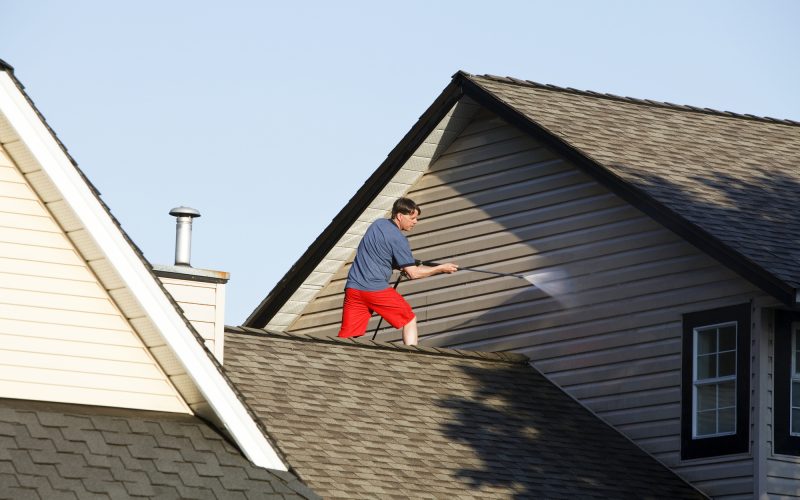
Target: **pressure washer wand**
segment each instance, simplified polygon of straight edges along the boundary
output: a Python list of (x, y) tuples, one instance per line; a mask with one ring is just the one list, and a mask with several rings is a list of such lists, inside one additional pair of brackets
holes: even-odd
[[(465, 267), (459, 267), (458, 270), (466, 270), (475, 272), (488, 274), (507, 277), (513, 277), (526, 280), (530, 282), (530, 279), (522, 275), (510, 273), (504, 273), (475, 268)], [(438, 266), (439, 263), (428, 261), (422, 261), (416, 260), (415, 265), (423, 265), (433, 267)], [(372, 340), (374, 340), (383, 322), (383, 318), (381, 317), (376, 328), (373, 333)], [(397, 288), (404, 275), (402, 271), (401, 271), (393, 287), (395, 289)]]
[[(458, 270), (465, 270), (482, 273), (496, 275), (500, 276), (513, 277), (528, 280), (525, 276), (517, 274), (509, 273), (504, 273), (475, 268), (467, 267), (463, 267), (459, 266)], [(440, 264), (435, 262), (429, 261), (420, 261), (420, 264), (433, 267), (434, 267)]]

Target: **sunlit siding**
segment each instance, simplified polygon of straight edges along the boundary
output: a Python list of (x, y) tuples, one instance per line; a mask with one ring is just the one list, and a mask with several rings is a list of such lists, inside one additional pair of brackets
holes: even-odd
[[(21, 171), (0, 147), (0, 397), (27, 399), (181, 412), (188, 412), (187, 406), (118, 308), (115, 300), (131, 300), (122, 293), (113, 300), (82, 256), (57, 222)], [(89, 237), (76, 231), (75, 241)]]
[[(412, 188), (408, 195), (423, 206), (421, 221), (408, 237), (417, 259), (455, 262), (461, 265), (506, 273), (541, 273), (545, 278), (538, 283), (554, 295), (519, 278), (494, 276), (467, 271), (400, 284), (398, 289), (415, 308), (424, 345), (495, 351), (512, 350), (529, 355), (537, 367), (584, 404), (670, 467), (702, 487), (703, 491), (721, 498), (753, 497), (753, 463), (750, 454), (681, 463), (680, 454), (681, 317), (683, 313), (748, 302), (760, 294), (755, 287), (622, 200), (574, 166), (499, 119), (482, 112)], [(341, 318), (342, 292), (349, 265), (343, 267), (289, 330), (316, 335), (335, 335)], [(384, 340), (399, 340), (399, 333), (383, 324), (379, 337)], [(367, 331), (370, 337), (378, 322), (374, 317)]]
[(166, 277), (159, 278), (181, 308), (184, 314), (204, 340), (206, 345), (219, 361), (223, 361), (224, 320), (225, 296), (225, 284), (195, 280)]

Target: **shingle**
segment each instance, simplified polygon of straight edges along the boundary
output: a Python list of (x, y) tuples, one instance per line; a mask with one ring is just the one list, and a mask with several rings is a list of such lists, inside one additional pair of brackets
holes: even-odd
[[(6, 431), (0, 438), (0, 470), (0, 499), (7, 492), (13, 492), (12, 498), (126, 498), (131, 497), (166, 498), (237, 498), (243, 491), (270, 492), (280, 491), (284, 498), (319, 498), (290, 473), (277, 474), (254, 466), (204, 422), (192, 416), (178, 416), (135, 410), (115, 410), (111, 412), (94, 407), (15, 400), (0, 400), (0, 426)], [(235, 487), (229, 491), (219, 479), (224, 472), (236, 478)], [(226, 463), (224, 471), (219, 464)]]
[[(226, 371), (278, 442), (288, 461), (308, 485), (324, 497), (399, 498), (500, 498), (534, 496), (542, 490), (553, 498), (631, 497), (650, 492), (653, 481), (664, 485), (659, 498), (703, 498), (680, 479), (559, 390), (519, 357), (512, 355), (481, 355), (466, 351), (431, 352), (357, 343), (344, 344), (306, 338), (293, 340), (250, 329), (245, 333), (229, 333), (225, 340)], [(577, 469), (597, 486), (589, 488), (573, 480)], [(343, 376), (327, 377), (322, 373), (334, 365)], [(621, 483), (612, 479), (625, 474), (633, 480)], [(239, 370), (246, 359), (246, 371)]]
[[(800, 128), (795, 122), (636, 99), (565, 89), (486, 75), (468, 77), (517, 112), (554, 134), (629, 184), (641, 190), (792, 288), (800, 287), (800, 215), (795, 201), (800, 195)], [(765, 246), (786, 248), (781, 254), (763, 251)], [(755, 244), (746, 244), (739, 235), (750, 237)], [(786, 214), (787, 218), (776, 218), (774, 214)]]

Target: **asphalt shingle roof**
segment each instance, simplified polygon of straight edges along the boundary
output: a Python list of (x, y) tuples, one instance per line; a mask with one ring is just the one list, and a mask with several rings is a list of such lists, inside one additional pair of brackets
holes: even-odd
[(428, 348), (400, 347), (363, 340), (317, 339), (297, 335), (242, 328), (229, 328), (225, 340), (225, 367), (251, 407), (271, 433), (298, 477), (325, 498), (705, 498), (683, 481), (545, 379), (519, 354), (468, 352)]
[(800, 211), (796, 200), (800, 198), (800, 123), (710, 110), (553, 87), (509, 78), (469, 75), (469, 79), (515, 110), (599, 164), (623, 181), (643, 191), (792, 287), (800, 289)]
[(194, 416), (176, 414), (5, 399), (0, 399), (0, 499), (28, 499), (143, 498), (293, 499), (319, 498), (291, 473), (264, 469), (254, 466), (232, 445), (209, 425)]

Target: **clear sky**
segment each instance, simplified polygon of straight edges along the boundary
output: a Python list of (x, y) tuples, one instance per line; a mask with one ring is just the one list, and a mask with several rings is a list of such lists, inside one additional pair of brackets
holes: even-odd
[(11, 64), (29, 94), (129, 234), (153, 264), (173, 263), (174, 219), (167, 212), (178, 204), (194, 207), (203, 214), (194, 224), (192, 263), (195, 267), (230, 271), (226, 323), (240, 324), (283, 276), (439, 94), (457, 70), (514, 77), (567, 87), (800, 121), (800, 0), (651, 0), (335, 1), (276, 2), (0, 0), (0, 58)]

